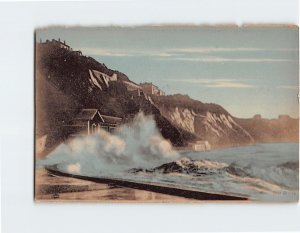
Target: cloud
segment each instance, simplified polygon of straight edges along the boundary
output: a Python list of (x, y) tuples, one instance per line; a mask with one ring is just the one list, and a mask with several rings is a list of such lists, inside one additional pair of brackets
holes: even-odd
[(293, 51), (297, 52), (299, 50), (296, 48), (258, 48), (252, 47), (254, 48), (246, 47), (187, 47), (183, 48), (175, 48), (166, 50), (169, 52), (182, 53), (208, 53), (227, 52), (245, 52), (264, 51), (274, 51), (289, 52), (293, 52)]
[(137, 49), (117, 49), (99, 48), (82, 48), (80, 49), (84, 54), (100, 56), (125, 57), (147, 56), (156, 57), (169, 57), (173, 55), (169, 53), (162, 50), (154, 50), (148, 49), (143, 50)]
[(205, 85), (208, 87), (215, 88), (252, 88), (256, 86), (248, 84), (245, 83), (232, 81), (228, 82), (224, 81), (217, 81), (217, 82)]
[(291, 59), (269, 58), (245, 58), (241, 57), (237, 58), (232, 58), (224, 56), (211, 56), (208, 54), (215, 54), (219, 52), (231, 53), (232, 52), (242, 52), (246, 53), (248, 52), (269, 50), (284, 51), (297, 51), (295, 50), (278, 48), (278, 49), (249, 48), (231, 48), (209, 47), (180, 48), (153, 49), (150, 48), (146, 49), (138, 49), (104, 48), (98, 48), (87, 47), (79, 49), (84, 53), (91, 56), (99, 56), (122, 57), (152, 57), (155, 59), (165, 61), (176, 61), (195, 62), (218, 63), (232, 62), (247, 63), (272, 62), (291, 62), (296, 60)]
[(207, 53), (224, 52), (245, 52), (258, 51), (262, 51), (265, 49), (257, 48), (238, 48), (220, 47), (190, 47), (188, 48), (177, 48), (167, 50), (170, 52), (191, 53)]
[(122, 57), (123, 56), (130, 56), (130, 54), (129, 53), (112, 50), (101, 48), (82, 48), (80, 49), (84, 54), (93, 55), (110, 56)]
[(240, 81), (233, 79), (173, 79), (169, 81), (176, 82), (178, 82), (194, 84), (198, 84), (204, 87), (213, 88), (254, 88), (255, 86), (244, 81)]
[[(231, 62), (250, 63), (269, 62), (290, 62), (295, 60), (287, 59), (283, 59), (263, 58), (227, 58), (221, 57), (209, 56), (207, 57), (184, 57), (168, 58), (168, 60), (180, 61), (197, 62), (223, 63), (227, 62)], [(167, 60), (162, 58), (162, 59), (159, 60)]]
[(299, 90), (299, 86), (294, 86), (290, 85), (292, 86), (279, 86), (276, 88), (284, 89), (297, 90)]

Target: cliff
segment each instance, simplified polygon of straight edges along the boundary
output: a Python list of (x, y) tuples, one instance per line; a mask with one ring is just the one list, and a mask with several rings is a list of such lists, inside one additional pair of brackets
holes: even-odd
[(298, 119), (294, 119), (287, 116), (283, 116), (277, 119), (264, 119), (257, 116), (253, 118), (245, 119), (238, 118), (233, 116), (221, 106), (216, 104), (207, 104), (200, 101), (194, 100), (185, 95), (176, 94), (178, 95), (164, 96), (151, 96), (154, 103), (160, 110), (162, 114), (176, 126), (185, 130), (204, 140), (208, 140), (215, 148), (218, 147), (237, 146), (255, 143), (284, 142), (298, 142), (299, 138), (298, 130), (299, 124)]
[(194, 100), (187, 96), (178, 94), (177, 95), (167, 96), (151, 96), (154, 103), (160, 110), (162, 114), (176, 126), (185, 130), (204, 140), (208, 140), (214, 147), (236, 146), (254, 143), (253, 137), (239, 124), (235, 121), (233, 116), (231, 116), (222, 106), (215, 104), (205, 104), (200, 101)]

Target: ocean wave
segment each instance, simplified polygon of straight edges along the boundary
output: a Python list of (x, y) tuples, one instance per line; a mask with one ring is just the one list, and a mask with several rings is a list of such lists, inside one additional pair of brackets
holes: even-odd
[[(143, 178), (149, 179), (149, 175), (155, 180), (159, 182), (174, 182), (187, 187), (202, 189), (209, 191), (229, 192), (233, 193), (250, 195), (254, 199), (258, 198), (259, 195), (272, 195), (268, 197), (274, 199), (274, 195), (280, 197), (281, 194), (285, 192), (294, 194), (298, 192), (298, 182), (299, 178), (298, 171), (297, 162), (291, 162), (265, 168), (261, 168), (254, 166), (241, 166), (236, 163), (227, 164), (227, 163), (204, 159), (200, 160), (195, 160), (185, 157), (184, 158), (160, 165), (151, 169), (143, 169), (139, 168), (135, 169), (131, 169), (127, 172), (134, 174), (137, 174)], [(149, 174), (146, 176), (142, 175)]]

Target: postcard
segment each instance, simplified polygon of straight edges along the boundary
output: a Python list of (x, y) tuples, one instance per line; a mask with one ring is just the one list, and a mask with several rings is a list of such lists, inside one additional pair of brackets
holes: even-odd
[(35, 194), (35, 201), (89, 201), (112, 202), (195, 202), (218, 201), (261, 202), (297, 202), (299, 198), (299, 115), (298, 103), (299, 83), (299, 28), (293, 25), (210, 25), (197, 26), (191, 25), (132, 26), (128, 27), (74, 27), (54, 26), (36, 29), (35, 34)]

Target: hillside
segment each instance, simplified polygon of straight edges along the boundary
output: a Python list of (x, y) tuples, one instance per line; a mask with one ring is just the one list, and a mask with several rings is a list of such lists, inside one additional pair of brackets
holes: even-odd
[[(37, 108), (36, 117), (36, 130), (37, 136), (48, 135), (48, 139), (47, 146), (52, 146), (59, 143), (68, 136), (61, 126), (71, 121), (74, 116), (83, 108), (94, 108), (99, 109), (101, 113), (114, 116), (122, 117), (124, 122), (132, 120), (135, 115), (140, 111), (153, 115), (157, 125), (163, 136), (171, 141), (173, 145), (180, 146), (186, 145), (187, 141), (193, 139), (194, 135), (173, 125), (164, 117), (160, 113), (159, 109), (152, 104), (143, 96), (139, 96), (134, 92), (128, 91), (123, 81), (130, 81), (126, 75), (118, 71), (111, 70), (103, 64), (98, 62), (92, 58), (80, 55), (72, 51), (52, 46), (46, 46), (42, 44), (37, 44), (36, 51), (36, 104)], [(111, 77), (117, 75), (117, 80), (104, 82), (103, 76)], [(94, 71), (94, 76), (89, 75)]]
[(61, 140), (67, 136), (63, 131), (59, 130), (63, 125), (67, 119), (69, 119), (81, 109), (82, 105), (78, 103), (76, 99), (69, 96), (64, 93), (60, 90), (52, 83), (44, 79), (41, 73), (37, 71), (36, 76), (36, 80), (35, 84), (36, 88), (36, 127), (36, 133), (37, 137), (44, 135), (48, 135), (48, 141), (47, 143), (49, 148), (55, 145)]

